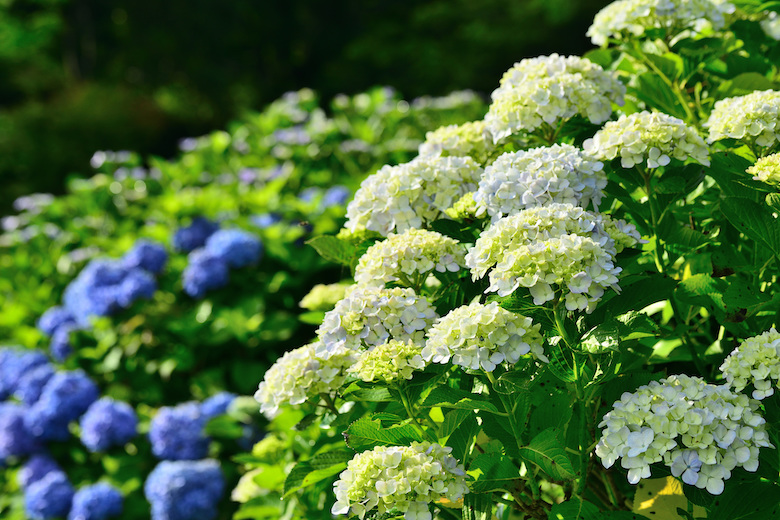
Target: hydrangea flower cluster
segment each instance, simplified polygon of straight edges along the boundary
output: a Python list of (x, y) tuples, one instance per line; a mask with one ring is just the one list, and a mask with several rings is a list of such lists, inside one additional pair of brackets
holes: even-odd
[(449, 208), (445, 211), (446, 215), (456, 220), (469, 219), (475, 219), (478, 210), (476, 202), (474, 199), (475, 192), (469, 192), (455, 202), (451, 208)]
[(483, 277), (489, 272), (490, 284), (486, 292), (496, 292), (501, 296), (507, 296), (520, 287), (528, 287), (536, 305), (540, 305), (555, 298), (554, 284), (565, 293), (565, 305), (568, 310), (587, 310), (599, 300), (607, 287), (619, 291), (617, 276), (622, 269), (614, 265), (614, 258), (619, 246), (638, 242), (639, 236), (633, 226), (622, 222), (611, 227), (612, 233), (622, 239), (618, 242), (607, 233), (602, 223), (606, 219), (569, 204), (550, 204), (552, 205), (528, 209), (514, 215), (500, 219), (483, 232), (466, 256), (466, 262), (475, 280)]
[(210, 459), (198, 461), (162, 461), (149, 475), (144, 486), (144, 493), (151, 506), (151, 520), (215, 520), (218, 513), (217, 506), (224, 492), (225, 481), (218, 462)]
[(724, 361), (720, 369), (729, 385), (740, 393), (749, 385), (753, 385), (754, 389), (752, 395), (754, 399), (762, 400), (774, 394), (773, 381), (780, 389), (780, 333), (773, 328), (761, 334), (747, 339), (732, 352)]
[(51, 337), (50, 352), (53, 358), (58, 361), (63, 361), (72, 351), (70, 335), (73, 331), (90, 327), (90, 317), (95, 316), (107, 316), (131, 305), (138, 299), (152, 297), (158, 287), (155, 276), (161, 273), (168, 261), (168, 255), (163, 245), (147, 240), (139, 240), (120, 260), (109, 260), (99, 259), (91, 261), (66, 288), (63, 297), (63, 306), (55, 306), (49, 309), (39, 318), (37, 326), (45, 334)]
[(316, 355), (326, 358), (343, 347), (352, 350), (359, 350), (365, 347), (370, 348), (393, 339), (402, 341), (411, 340), (416, 343), (423, 343), (424, 333), (438, 316), (428, 300), (418, 295), (411, 288), (394, 288), (388, 289), (356, 286), (334, 308), (326, 314), (317, 332), (320, 341), (316, 345)]
[(332, 310), (338, 301), (344, 298), (351, 285), (347, 283), (335, 283), (331, 284), (317, 284), (301, 299), (299, 306), (310, 311), (327, 311)]
[(334, 484), (336, 501), (332, 509), (332, 514), (339, 515), (353, 513), (363, 520), (368, 512), (376, 508), (380, 515), (391, 511), (403, 513), (405, 520), (432, 520), (429, 504), (444, 498), (454, 503), (469, 492), (463, 465), (450, 455), (452, 448), (429, 442), (415, 443), (410, 446), (399, 446), (379, 447), (358, 454), (353, 458)]
[(448, 125), (426, 133), (426, 140), (419, 147), (419, 156), (433, 156), (437, 155), (452, 156), (470, 156), (481, 164), (487, 161), (494, 148), (493, 139), (486, 127), (485, 121), (473, 121), (458, 125)]
[(35, 368), (42, 365), (46, 365), (48, 361), (45, 355), (38, 351), (24, 349), (20, 347), (0, 347), (0, 399), (5, 399), (17, 391), (17, 387), (20, 381), (25, 375)]
[(748, 174), (752, 175), (754, 180), (758, 180), (769, 184), (780, 185), (780, 153), (775, 153), (758, 159), (755, 164), (746, 170)]
[(203, 414), (199, 403), (193, 401), (178, 404), (172, 407), (161, 407), (150, 423), (149, 432), (149, 438), (154, 455), (161, 459), (168, 460), (195, 460), (205, 458), (208, 454), (210, 439), (205, 435), (204, 430), (207, 420)]
[(611, 39), (622, 39), (627, 36), (641, 36), (647, 29), (658, 28), (669, 29), (676, 33), (686, 29), (697, 29), (706, 21), (715, 30), (725, 27), (724, 14), (734, 12), (734, 6), (729, 3), (709, 0), (618, 0), (604, 7), (596, 16), (586, 35), (590, 37), (594, 45), (604, 45)]
[(80, 437), (83, 444), (92, 452), (104, 451), (113, 446), (123, 445), (130, 441), (137, 433), (137, 416), (134, 410), (129, 404), (104, 397), (94, 402), (81, 418), (80, 423), (81, 430)]
[(585, 152), (601, 160), (611, 160), (620, 156), (622, 168), (629, 168), (646, 162), (647, 168), (656, 168), (669, 164), (672, 158), (683, 162), (689, 159), (705, 166), (709, 166), (709, 147), (694, 128), (687, 126), (681, 119), (659, 112), (644, 111), (628, 115), (621, 115), (618, 120), (608, 122), (591, 138), (586, 140), (583, 145)]
[(68, 516), (68, 520), (104, 520), (121, 515), (123, 510), (123, 497), (119, 490), (108, 484), (104, 483), (95, 484), (83, 487), (76, 491), (73, 497), (71, 510)]
[(742, 140), (753, 141), (759, 146), (770, 147), (776, 144), (780, 138), (780, 125), (776, 124), (780, 116), (780, 92), (771, 90), (753, 92), (747, 95), (723, 99), (716, 102), (708, 120), (703, 126), (709, 130), (708, 140), (710, 143), (727, 138)]
[(385, 166), (364, 180), (347, 208), (347, 222), (344, 227), (352, 231), (362, 228), (378, 232), (385, 237), (392, 231), (401, 232), (411, 228), (422, 228), (427, 223), (437, 219), (461, 197), (466, 193), (474, 191), (482, 170), (478, 163), (469, 157), (452, 157), (430, 156), (417, 158), (410, 162), (395, 166)]
[(499, 306), (497, 302), (485, 304), (477, 302), (455, 309), (437, 321), (428, 332), (428, 339), (421, 353), (422, 357), (425, 361), (437, 363), (451, 363), (473, 370), (483, 370), (491, 372), (501, 363), (515, 364), (522, 356), (530, 353), (540, 361), (548, 362), (543, 349), (544, 340), (540, 332), (540, 324), (534, 324), (532, 319), (509, 311)]
[(412, 379), (414, 370), (424, 370), (426, 363), (421, 356), (422, 348), (410, 341), (403, 341), (391, 340), (386, 343), (380, 344), (373, 349), (361, 352), (357, 361), (354, 365), (348, 368), (348, 373), (352, 374), (366, 382), (377, 381), (388, 383), (404, 379)]
[(455, 272), (464, 266), (465, 251), (456, 240), (433, 231), (417, 229), (411, 229), (399, 234), (390, 234), (387, 239), (372, 245), (360, 259), (355, 270), (355, 281), (361, 285), (384, 285), (390, 282), (399, 282), (403, 285), (419, 287), (432, 271), (443, 272)]
[(68, 480), (66, 475), (60, 471), (53, 471), (48, 473), (39, 480), (30, 484), (25, 491), (25, 510), (28, 517), (32, 520), (51, 520), (57, 518), (65, 518), (70, 511), (75, 491), (72, 485)]
[(31, 434), (25, 422), (25, 407), (12, 402), (4, 402), (0, 404), (0, 464), (12, 457), (22, 457), (32, 453), (40, 448), (39, 444)]
[(312, 343), (287, 352), (268, 369), (254, 396), (261, 406), (261, 412), (270, 419), (278, 415), (280, 406), (286, 404), (296, 405), (305, 402), (308, 398), (323, 393), (329, 394), (340, 386), (346, 378), (346, 371), (357, 360), (357, 352), (343, 346), (334, 346), (327, 357), (319, 356), (319, 343)]
[(587, 207), (591, 200), (595, 209), (599, 205), (607, 182), (602, 163), (590, 157), (581, 150), (568, 144), (555, 144), (548, 147), (541, 147), (529, 150), (506, 153), (500, 156), (486, 168), (474, 197), (477, 207), (477, 216), (482, 215), (486, 212), (494, 221), (506, 215), (510, 215), (528, 207), (540, 206), (555, 202)]
[(516, 64), (503, 75), (499, 87), (491, 94), (492, 102), (485, 118), (486, 126), (496, 143), (514, 133), (522, 131), (532, 132), (544, 124), (552, 124), (569, 119), (576, 115), (587, 118), (591, 123), (600, 124), (607, 120), (612, 112), (612, 102), (622, 106), (626, 89), (612, 73), (604, 71), (600, 66), (586, 59), (574, 56), (564, 57), (553, 54), (549, 56), (526, 59)]
[(728, 385), (712, 385), (697, 377), (674, 375), (638, 388), (634, 393), (625, 392), (598, 426), (604, 428), (595, 452), (607, 469), (620, 459), (622, 467), (628, 470), (628, 481), (633, 484), (651, 476), (650, 464), (662, 463), (670, 468), (674, 476), (681, 477), (684, 482), (716, 495), (721, 493), (734, 468), (741, 467), (748, 471), (757, 471), (759, 447), (771, 447), (765, 428), (765, 421), (758, 412), (759, 403), (729, 389)]
[(30, 407), (25, 419), (26, 424), (32, 434), (37, 438), (47, 441), (61, 441), (66, 440), (71, 436), (68, 427), (69, 423), (80, 418), (86, 411), (99, 397), (99, 390), (93, 381), (81, 370), (66, 372), (56, 372), (43, 388), (39, 399)]
[(43, 454), (35, 454), (28, 459), (26, 463), (22, 466), (17, 474), (17, 479), (21, 488), (25, 489), (34, 483), (38, 481), (51, 472), (62, 472), (61, 468), (50, 456)]
[(226, 229), (213, 232), (206, 240), (203, 248), (194, 250), (188, 257), (188, 264), (182, 275), (182, 280), (185, 293), (195, 298), (203, 298), (208, 291), (224, 287), (228, 282), (230, 268), (242, 268), (259, 261), (262, 255), (263, 249), (262, 244), (259, 239), (252, 234), (239, 229)]
[(204, 246), (208, 238), (219, 229), (219, 224), (202, 217), (197, 217), (192, 220), (190, 225), (186, 227), (178, 229), (173, 235), (172, 242), (174, 250), (181, 252), (190, 252), (196, 249)]

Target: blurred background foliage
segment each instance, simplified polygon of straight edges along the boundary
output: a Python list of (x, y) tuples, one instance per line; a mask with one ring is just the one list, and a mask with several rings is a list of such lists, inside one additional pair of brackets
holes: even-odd
[(32, 192), (63, 193), (67, 175), (89, 172), (89, 159), (95, 150), (124, 149), (171, 157), (179, 139), (219, 128), (249, 110), (261, 108), (284, 92), (310, 86), (326, 100), (338, 93), (355, 93), (376, 85), (392, 85), (407, 99), (425, 94), (438, 95), (468, 87), (488, 96), (505, 70), (524, 57), (550, 53), (581, 54), (591, 46), (584, 34), (594, 15), (608, 0), (425, 0), (312, 2), (307, 0), (218, 2), (214, 0), (132, 0), (0, 0), (0, 214), (7, 214), (15, 197)]

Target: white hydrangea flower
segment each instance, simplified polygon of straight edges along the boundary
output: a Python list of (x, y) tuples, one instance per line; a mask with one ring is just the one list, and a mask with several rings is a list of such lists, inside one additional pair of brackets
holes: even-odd
[(766, 16), (760, 23), (760, 25), (766, 35), (772, 39), (780, 41), (780, 17), (777, 12), (773, 11), (766, 12)]
[(641, 36), (647, 29), (662, 28), (669, 30), (676, 34), (686, 29), (697, 31), (702, 28), (703, 23), (714, 29), (722, 29), (725, 25), (724, 14), (734, 12), (734, 6), (728, 2), (708, 0), (618, 0), (608, 5), (598, 12), (586, 34), (596, 46), (604, 45), (610, 39), (621, 39)]
[(780, 184), (780, 153), (775, 153), (758, 159), (755, 164), (746, 170), (748, 174), (752, 175), (754, 180), (758, 180), (770, 184)]
[(553, 202), (566, 203), (586, 207), (592, 201), (595, 209), (600, 203), (607, 180), (602, 163), (584, 153), (576, 147), (567, 144), (547, 146), (529, 150), (506, 153), (502, 155), (486, 168), (474, 197), (478, 210), (477, 215), (483, 215), (486, 211), (494, 220), (530, 207), (546, 205)]
[(740, 466), (749, 471), (757, 471), (759, 447), (772, 447), (765, 429), (765, 421), (758, 413), (759, 403), (742, 394), (733, 392), (727, 385), (712, 385), (700, 378), (683, 375), (674, 375), (640, 387), (633, 393), (625, 392), (599, 424), (604, 429), (595, 450), (605, 468), (610, 468), (619, 458), (623, 468), (628, 470), (628, 481), (633, 484), (651, 476), (650, 465), (661, 462), (670, 468), (673, 475), (681, 478), (686, 483), (708, 491), (712, 494), (720, 494), (733, 469)]
[(370, 349), (391, 339), (402, 341), (410, 340), (419, 344), (424, 341), (424, 333), (438, 316), (431, 304), (423, 297), (419, 296), (410, 288), (386, 288), (354, 286), (342, 301), (336, 304), (335, 308), (326, 314), (317, 332), (320, 341), (317, 350), (317, 356), (327, 357), (333, 352), (337, 352), (343, 347), (352, 350)]
[(744, 96), (732, 97), (717, 101), (708, 120), (703, 126), (709, 130), (708, 141), (711, 143), (725, 138), (742, 139), (753, 141), (759, 146), (768, 147), (773, 146), (780, 137), (780, 92), (771, 90), (753, 92)]
[(623, 167), (628, 169), (645, 161), (648, 168), (656, 168), (667, 165), (673, 159), (684, 161), (691, 159), (698, 163), (706, 166), (710, 164), (708, 146), (694, 128), (688, 126), (680, 119), (663, 113), (643, 111), (629, 115), (621, 115), (617, 121), (610, 121), (591, 138), (584, 142), (583, 147), (586, 152), (601, 160), (611, 160), (619, 156)]
[(515, 364), (522, 356), (530, 353), (538, 359), (548, 362), (542, 346), (544, 341), (540, 331), (540, 325), (533, 323), (532, 319), (504, 309), (495, 302), (484, 305), (478, 302), (457, 308), (438, 320), (428, 332), (428, 339), (422, 351), (422, 357), (425, 361), (437, 363), (451, 363), (473, 370), (481, 369), (490, 372), (498, 365), (505, 362)]
[(742, 391), (749, 385), (754, 385), (753, 398), (761, 400), (774, 394), (773, 382), (780, 389), (780, 333), (773, 328), (760, 335), (748, 338), (731, 353), (724, 361), (720, 369), (729, 385), (737, 391)]
[(604, 71), (600, 66), (586, 59), (574, 56), (565, 57), (553, 55), (522, 60), (507, 71), (501, 79), (499, 88), (491, 94), (492, 101), (485, 119), (486, 125), (496, 143), (507, 136), (520, 131), (532, 132), (544, 123), (551, 124), (579, 115), (588, 119), (591, 123), (600, 124), (607, 120), (612, 112), (612, 102), (622, 106), (626, 88), (612, 73)]
[(324, 311), (331, 310), (337, 302), (344, 298), (348, 289), (351, 288), (351, 284), (340, 282), (331, 284), (316, 284), (302, 299), (299, 305), (303, 308), (312, 311)]
[(496, 292), (501, 296), (507, 296), (521, 286), (529, 288), (535, 304), (540, 305), (555, 298), (554, 286), (558, 286), (565, 295), (565, 307), (570, 310), (591, 310), (607, 288), (619, 291), (617, 275), (622, 270), (614, 265), (614, 255), (624, 247), (638, 242), (639, 234), (633, 226), (620, 221), (604, 225), (609, 218), (594, 214), (574, 205), (554, 203), (548, 206), (532, 208), (496, 221), (479, 237), (466, 256), (466, 264), (470, 269), (474, 280), (484, 277), (489, 272), (490, 284), (486, 292)]
[(336, 346), (331, 349), (327, 359), (317, 355), (319, 343), (312, 343), (286, 353), (265, 373), (264, 378), (254, 396), (260, 404), (262, 413), (270, 419), (278, 415), (280, 406), (287, 404), (294, 405), (301, 404), (309, 398), (322, 393), (331, 393), (342, 385), (347, 376), (346, 371), (357, 359), (357, 353), (342, 346)]
[(362, 519), (375, 507), (380, 515), (392, 511), (402, 513), (406, 520), (433, 520), (428, 504), (444, 499), (456, 502), (469, 492), (463, 465), (450, 455), (452, 448), (429, 442), (415, 442), (410, 446), (383, 446), (356, 454), (334, 484), (335, 503), (331, 511), (333, 515), (353, 514)]
[(494, 148), (493, 139), (487, 128), (484, 120), (468, 122), (460, 125), (448, 125), (426, 133), (426, 141), (419, 146), (419, 156), (435, 156), (439, 155), (454, 156), (470, 156), (480, 163), (484, 163)]
[(388, 383), (403, 379), (411, 379), (415, 370), (424, 370), (426, 363), (421, 356), (421, 347), (410, 341), (391, 340), (386, 343), (377, 346), (373, 349), (364, 351), (360, 354), (356, 363), (347, 371), (366, 382), (381, 381)]
[(436, 232), (417, 229), (411, 229), (399, 234), (390, 234), (388, 238), (371, 246), (360, 259), (355, 271), (355, 281), (361, 285), (378, 285), (383, 286), (387, 283), (400, 281), (403, 285), (419, 287), (432, 271), (443, 272), (455, 272), (464, 266), (465, 249), (455, 240)]
[(374, 231), (386, 236), (392, 231), (401, 232), (411, 228), (423, 228), (427, 223), (442, 217), (445, 210), (449, 208), (461, 197), (467, 193), (476, 190), (476, 184), (482, 173), (482, 168), (470, 157), (453, 157), (430, 156), (417, 158), (410, 162), (395, 166), (384, 166), (376, 173), (366, 178), (348, 206), (346, 228), (352, 230), (363, 228)]

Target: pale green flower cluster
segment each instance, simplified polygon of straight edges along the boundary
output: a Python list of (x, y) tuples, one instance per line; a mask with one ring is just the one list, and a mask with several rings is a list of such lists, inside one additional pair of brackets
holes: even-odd
[(608, 5), (597, 13), (592, 24), (586, 34), (595, 45), (604, 45), (610, 39), (621, 39), (640, 36), (648, 29), (657, 28), (669, 29), (676, 33), (689, 29), (698, 30), (705, 24), (714, 29), (722, 29), (725, 25), (724, 14), (734, 12), (734, 6), (728, 2), (707, 0), (618, 0)]
[(316, 354), (320, 349), (319, 343), (313, 343), (288, 352), (276, 361), (266, 372), (264, 378), (254, 396), (259, 403), (263, 414), (270, 419), (278, 415), (280, 406), (287, 404), (294, 405), (303, 403), (309, 398), (322, 393), (330, 393), (339, 388), (346, 378), (346, 370), (357, 360), (357, 353), (343, 346), (334, 346), (328, 353), (327, 359)]
[(450, 455), (452, 448), (429, 442), (415, 442), (410, 446), (382, 446), (356, 454), (334, 484), (336, 501), (331, 510), (333, 515), (353, 514), (362, 519), (375, 508), (380, 515), (390, 512), (402, 513), (406, 520), (432, 520), (429, 504), (443, 499), (456, 502), (469, 492), (463, 465)]
[(421, 348), (416, 344), (410, 341), (403, 341), (391, 340), (386, 343), (377, 346), (373, 349), (364, 351), (360, 354), (356, 363), (347, 371), (366, 382), (376, 381), (391, 382), (404, 379), (411, 379), (415, 370), (424, 370), (426, 363), (421, 356)]
[(444, 364), (449, 362), (473, 370), (483, 370), (491, 372), (501, 363), (515, 364), (523, 355), (531, 353), (538, 359), (548, 362), (542, 346), (544, 341), (540, 331), (540, 325), (533, 323), (532, 319), (509, 311), (499, 306), (497, 302), (487, 304), (475, 303), (457, 308), (438, 320), (428, 332), (428, 339), (422, 351), (422, 357), (425, 361)]
[(551, 125), (578, 115), (587, 118), (591, 123), (600, 124), (607, 120), (612, 112), (612, 102), (622, 106), (625, 88), (612, 73), (604, 71), (600, 66), (586, 59), (574, 56), (564, 57), (554, 54), (548, 56), (526, 59), (516, 64), (503, 75), (499, 87), (491, 94), (492, 102), (485, 118), (486, 126), (496, 143), (509, 135), (522, 131), (532, 132), (546, 123)]
[(766, 35), (772, 39), (780, 41), (780, 17), (777, 12), (773, 11), (769, 11), (764, 19), (760, 23), (760, 25)]
[(288, 443), (277, 435), (278, 434), (270, 433), (261, 440), (254, 444), (252, 451), (252, 456), (267, 463), (275, 463), (282, 459), (285, 455)]
[(755, 164), (746, 170), (747, 173), (753, 175), (753, 179), (761, 181), (770, 184), (780, 184), (780, 153), (776, 153), (758, 159)]
[(352, 230), (363, 228), (374, 231), (386, 236), (392, 231), (401, 232), (411, 228), (422, 228), (427, 223), (437, 219), (463, 195), (474, 190), (482, 172), (480, 165), (470, 157), (453, 157), (431, 156), (417, 158), (410, 162), (395, 166), (384, 166), (379, 171), (365, 179), (347, 208), (347, 219), (346, 228)]
[(752, 384), (754, 388), (752, 395), (755, 399), (762, 400), (774, 394), (773, 381), (780, 389), (780, 333), (773, 328), (760, 335), (748, 338), (725, 359), (720, 369), (729, 385), (737, 391), (741, 391)]
[(399, 234), (390, 234), (388, 238), (371, 246), (360, 259), (355, 271), (355, 281), (361, 285), (384, 285), (389, 282), (399, 282), (403, 285), (419, 287), (432, 271), (443, 272), (455, 272), (464, 266), (465, 251), (458, 241), (436, 232), (418, 229), (411, 229)]
[(299, 305), (303, 308), (312, 311), (327, 311), (332, 309), (339, 300), (343, 299), (351, 285), (347, 283), (335, 283), (331, 284), (316, 284), (302, 299)]
[(446, 215), (454, 219), (460, 220), (465, 219), (472, 219), (476, 218), (477, 209), (477, 205), (474, 199), (475, 192), (469, 192), (455, 202), (452, 207), (445, 211)]
[(434, 156), (438, 155), (455, 156), (470, 156), (480, 163), (484, 163), (494, 148), (492, 136), (487, 129), (484, 121), (473, 121), (458, 125), (443, 126), (433, 131), (427, 132), (425, 142), (419, 146), (419, 156)]
[(694, 128), (688, 126), (680, 119), (663, 113), (643, 111), (629, 115), (621, 115), (617, 121), (610, 121), (591, 138), (584, 142), (583, 147), (586, 152), (601, 160), (610, 160), (620, 156), (622, 168), (630, 168), (646, 161), (647, 168), (656, 168), (669, 164), (672, 158), (682, 161), (690, 159), (707, 167), (710, 163), (708, 146)]
[(595, 208), (600, 203), (607, 180), (602, 163), (584, 153), (580, 149), (568, 144), (555, 144), (548, 147), (541, 147), (528, 150), (506, 153), (502, 155), (486, 168), (474, 197), (478, 209), (477, 216), (482, 215), (486, 212), (495, 220), (533, 206), (542, 206), (553, 202), (566, 203), (586, 207), (592, 201)]
[(708, 120), (703, 126), (709, 130), (708, 141), (711, 143), (725, 138), (742, 139), (753, 141), (760, 146), (768, 147), (774, 145), (780, 137), (780, 92), (771, 90), (753, 92), (744, 96), (727, 98), (716, 102)]
[(317, 332), (319, 339), (317, 355), (328, 358), (331, 352), (339, 352), (341, 348), (356, 350), (369, 349), (393, 339), (403, 341), (410, 340), (416, 343), (423, 343), (424, 333), (438, 316), (434, 309), (426, 298), (419, 296), (410, 288), (387, 288), (354, 286), (344, 299), (337, 303), (334, 309), (325, 314), (323, 321)]
[(675, 375), (640, 387), (633, 393), (625, 392), (598, 426), (604, 428), (596, 452), (605, 468), (609, 468), (620, 458), (622, 467), (628, 470), (628, 481), (633, 484), (651, 477), (650, 465), (661, 462), (670, 467), (673, 475), (681, 478), (684, 482), (717, 495), (723, 491), (724, 481), (730, 478), (732, 470), (738, 466), (752, 472), (758, 469), (759, 447), (772, 447), (765, 429), (765, 421), (758, 412), (759, 403), (742, 394), (735, 393), (726, 385), (712, 385), (700, 378), (683, 375)]
[[(474, 280), (484, 277), (489, 272), (489, 286), (486, 292), (496, 292), (501, 296), (507, 296), (520, 287), (528, 287), (536, 305), (540, 305), (555, 298), (555, 285), (565, 294), (565, 305), (568, 310), (591, 310), (607, 288), (619, 290), (617, 274), (622, 270), (614, 265), (614, 256), (618, 251), (615, 236), (622, 246), (635, 243), (638, 235), (633, 226), (621, 222), (610, 226), (612, 236), (605, 231), (603, 224), (605, 218), (569, 204), (554, 204), (528, 209), (496, 221), (479, 237), (466, 256), (466, 264), (470, 269)], [(629, 233), (622, 233), (620, 229), (626, 229)]]

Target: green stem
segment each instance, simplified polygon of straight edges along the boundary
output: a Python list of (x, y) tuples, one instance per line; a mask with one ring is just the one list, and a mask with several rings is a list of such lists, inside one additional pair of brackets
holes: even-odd
[(435, 436), (432, 432), (423, 429), (415, 412), (403, 388), (397, 386), (397, 390), (401, 398), (402, 403), (409, 417), (412, 421), (410, 423), (422, 437), (426, 437), (435, 442), (439, 440)]
[(330, 395), (326, 393), (321, 393), (323, 394), (320, 394), (322, 398), (325, 402), (325, 406), (331, 411), (338, 416), (340, 414), (336, 406), (335, 407), (335, 403)]
[(657, 202), (655, 199), (651, 181), (652, 175), (637, 165), (637, 169), (645, 181), (645, 191), (647, 195), (651, 214), (651, 222), (652, 230), (655, 240), (653, 251), (655, 263), (659, 273), (663, 274), (665, 271), (664, 259), (665, 249), (661, 240), (658, 235), (659, 213), (657, 206)]
[(684, 110), (686, 115), (686, 122), (694, 126), (698, 125), (698, 119), (691, 110), (690, 106), (679, 85), (673, 81), (667, 76), (650, 60), (647, 57), (637, 45), (635, 49), (639, 55), (642, 62), (658, 76), (671, 90)]

